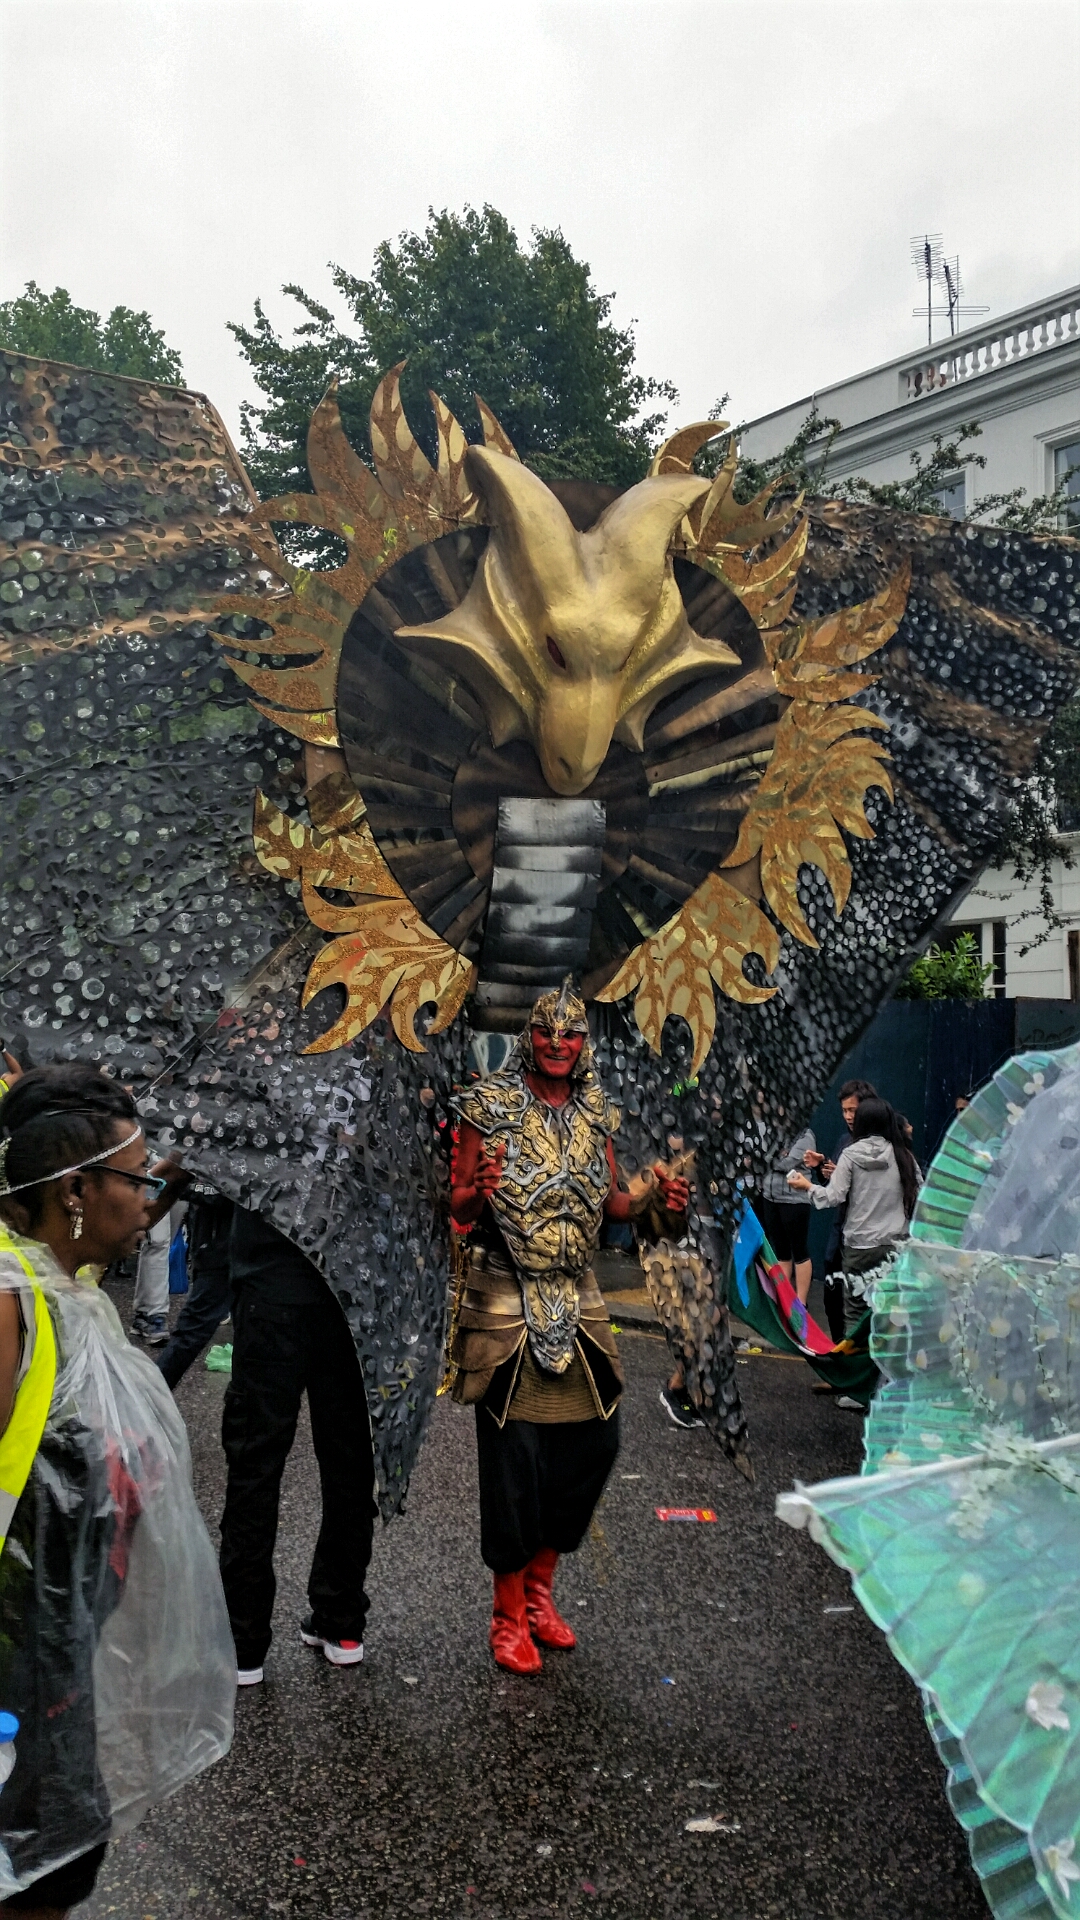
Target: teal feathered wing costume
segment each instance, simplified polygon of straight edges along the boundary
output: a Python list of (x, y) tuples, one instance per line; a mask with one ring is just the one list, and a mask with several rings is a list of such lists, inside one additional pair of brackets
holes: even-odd
[(906, 1245), (874, 1292), (871, 1350), (886, 1378), (869, 1411), (863, 1474), (780, 1496), (777, 1512), (794, 1526), (804, 1526), (852, 1576), (855, 1594), (923, 1693), (928, 1723), (947, 1771), (947, 1790), (996, 1920), (1077, 1920), (1080, 1915), (1080, 1051), (1014, 1057), (953, 1124), (929, 1172)]

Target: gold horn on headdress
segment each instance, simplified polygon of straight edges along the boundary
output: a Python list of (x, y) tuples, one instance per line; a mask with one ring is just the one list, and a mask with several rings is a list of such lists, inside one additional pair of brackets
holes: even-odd
[(529, 1027), (539, 1027), (554, 1038), (559, 1038), (568, 1033), (579, 1033), (587, 1036), (589, 1031), (585, 1004), (574, 985), (572, 976), (567, 974), (560, 989), (551, 989), (538, 997), (529, 1016)]

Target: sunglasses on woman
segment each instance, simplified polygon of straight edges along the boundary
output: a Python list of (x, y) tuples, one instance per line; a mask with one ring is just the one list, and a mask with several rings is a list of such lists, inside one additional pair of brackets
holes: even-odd
[(151, 1199), (155, 1199), (165, 1192), (168, 1183), (165, 1178), (149, 1175), (139, 1175), (114, 1167), (100, 1166), (95, 1170), (99, 1173), (120, 1178), (138, 1187), (144, 1188)]

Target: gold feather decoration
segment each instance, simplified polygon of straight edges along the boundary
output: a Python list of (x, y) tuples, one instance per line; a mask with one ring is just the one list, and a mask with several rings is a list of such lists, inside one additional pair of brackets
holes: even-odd
[(829, 882), (837, 915), (844, 911), (850, 888), (852, 871), (840, 827), (860, 840), (874, 837), (863, 808), (867, 791), (875, 785), (893, 797), (885, 746), (866, 735), (869, 729), (887, 731), (888, 722), (861, 706), (834, 704), (871, 685), (877, 676), (849, 670), (881, 647), (893, 636), (903, 614), (910, 584), (910, 561), (906, 561), (878, 595), (863, 603), (780, 632), (766, 643), (777, 686), (792, 702), (780, 720), (773, 756), (753, 795), (736, 844), (725, 865), (736, 868), (759, 856), (763, 896), (781, 923), (807, 946), (818, 946), (798, 904), (797, 881), (800, 865), (817, 865)]
[[(261, 697), (253, 702), (258, 710), (304, 742), (337, 747), (336, 694), (342, 644), (353, 614), (381, 575), (407, 553), (465, 525), (484, 523), (485, 516), (465, 473), (466, 438), (458, 422), (437, 395), (431, 394), (438, 442), (437, 465), (433, 468), (409, 428), (399, 393), (403, 361), (381, 380), (371, 405), (370, 426), (374, 471), (361, 461), (347, 440), (341, 421), (335, 379), (312, 416), (307, 443), (308, 468), (316, 488), (315, 495), (288, 494), (260, 504), (253, 517), (252, 543), (268, 568), (292, 589), (278, 598), (229, 595), (216, 602), (219, 615), (239, 614), (274, 626), (273, 639), (259, 641), (255, 650), (262, 655), (305, 656), (304, 664), (273, 667), (246, 660), (253, 646), (231, 634), (218, 634), (234, 671)], [(344, 542), (348, 554), (341, 568), (313, 571), (288, 565), (270, 540), (260, 540), (259, 528), (277, 520), (329, 531)], [(486, 446), (516, 459), (508, 438), (489, 409), (478, 401)]]
[(656, 935), (642, 941), (596, 998), (607, 1003), (621, 999), (636, 988), (635, 1015), (638, 1026), (653, 1051), (659, 1054), (664, 1023), (671, 1014), (683, 1017), (690, 1026), (695, 1040), (692, 1072), (696, 1074), (711, 1048), (716, 1018), (713, 981), (727, 997), (751, 1005), (770, 999), (776, 989), (757, 987), (744, 976), (742, 961), (751, 950), (759, 952), (769, 973), (780, 957), (777, 931), (756, 904), (714, 872)]
[[(893, 798), (885, 748), (867, 732), (887, 729), (889, 723), (863, 707), (842, 704), (878, 677), (851, 669), (887, 643), (903, 617), (910, 585), (910, 561), (905, 561), (881, 592), (867, 601), (816, 620), (784, 625), (794, 592), (793, 576), (805, 551), (806, 525), (803, 521), (758, 568), (725, 553), (712, 569), (725, 579), (731, 567), (743, 589), (761, 590), (756, 616), (778, 691), (791, 701), (779, 723), (773, 755), (753, 795), (736, 846), (724, 865), (731, 870), (759, 861), (761, 894), (779, 922), (809, 947), (818, 945), (798, 905), (797, 882), (800, 865), (816, 864), (830, 882), (837, 916), (844, 910), (851, 884), (850, 862), (840, 828), (858, 838), (874, 837), (863, 808), (868, 789), (877, 785)], [(713, 873), (658, 933), (643, 941), (596, 998), (614, 1002), (636, 988), (635, 1015), (641, 1033), (658, 1054), (665, 1020), (674, 1013), (685, 1019), (693, 1032), (695, 1074), (708, 1054), (716, 1025), (712, 982), (728, 997), (747, 1005), (768, 1000), (777, 989), (753, 985), (743, 973), (742, 959), (755, 950), (770, 974), (779, 961), (779, 935), (758, 904)]]
[[(255, 709), (303, 742), (330, 748), (340, 747), (336, 710), (341, 648), (352, 617), (375, 581), (405, 553), (480, 519), (480, 504), (465, 475), (466, 439), (457, 419), (434, 393), (438, 464), (433, 468), (412, 435), (400, 399), (401, 362), (381, 380), (371, 407), (372, 470), (353, 452), (342, 427), (335, 381), (312, 417), (306, 451), (316, 495), (289, 494), (262, 504), (253, 516), (252, 544), (269, 571), (287, 584), (279, 596), (222, 595), (216, 602), (217, 617), (238, 614), (273, 626), (272, 638), (252, 643), (219, 632), (231, 668), (250, 690)], [(257, 795), (254, 826), (255, 852), (266, 869), (301, 882), (303, 904), (312, 924), (339, 935), (318, 954), (306, 982), (304, 1004), (329, 983), (344, 985), (348, 1000), (342, 1017), (307, 1050), (326, 1051), (350, 1043), (388, 1003), (394, 1029), (410, 1051), (424, 1051), (413, 1024), (420, 1005), (436, 1002), (435, 1032), (451, 1024), (475, 978), (475, 969), (427, 927), (390, 872), (364, 818), (364, 801), (344, 776), (345, 792), (327, 791), (342, 776), (331, 776), (308, 795), (314, 829), (290, 819)], [(289, 564), (261, 529), (278, 519), (330, 531), (345, 542), (348, 557), (340, 568), (316, 572)], [(490, 409), (478, 401), (485, 446), (516, 460), (512, 445)], [(321, 887), (367, 896), (352, 908), (334, 907), (320, 896)]]
[[(339, 935), (322, 948), (310, 968), (302, 997), (304, 1006), (327, 985), (341, 984), (348, 996), (342, 1016), (304, 1051), (325, 1052), (351, 1043), (387, 1005), (395, 1032), (410, 1052), (425, 1051), (414, 1029), (419, 1006), (433, 1001), (438, 1011), (431, 1030), (439, 1033), (452, 1022), (474, 982), (477, 970), (426, 926), (386, 866), (364, 817), (364, 801), (343, 775), (332, 775), (319, 783), (309, 797), (312, 816), (321, 824), (311, 827), (282, 813), (260, 792), (256, 794), (253, 828), (254, 849), (262, 865), (280, 877), (300, 881), (307, 918), (322, 930)], [(362, 897), (347, 908), (323, 900), (319, 889), (343, 891)]]

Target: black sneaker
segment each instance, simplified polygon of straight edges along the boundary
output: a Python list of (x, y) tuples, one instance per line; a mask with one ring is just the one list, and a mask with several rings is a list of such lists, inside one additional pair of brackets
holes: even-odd
[(704, 1426), (704, 1422), (684, 1389), (675, 1389), (666, 1386), (660, 1389), (660, 1401), (672, 1422), (678, 1427), (684, 1429), (691, 1429)]
[(321, 1647), (325, 1657), (331, 1664), (342, 1667), (354, 1665), (363, 1661), (363, 1641), (348, 1639), (334, 1640), (321, 1635), (315, 1630), (313, 1615), (308, 1613), (301, 1621), (300, 1634), (303, 1644), (310, 1647)]

